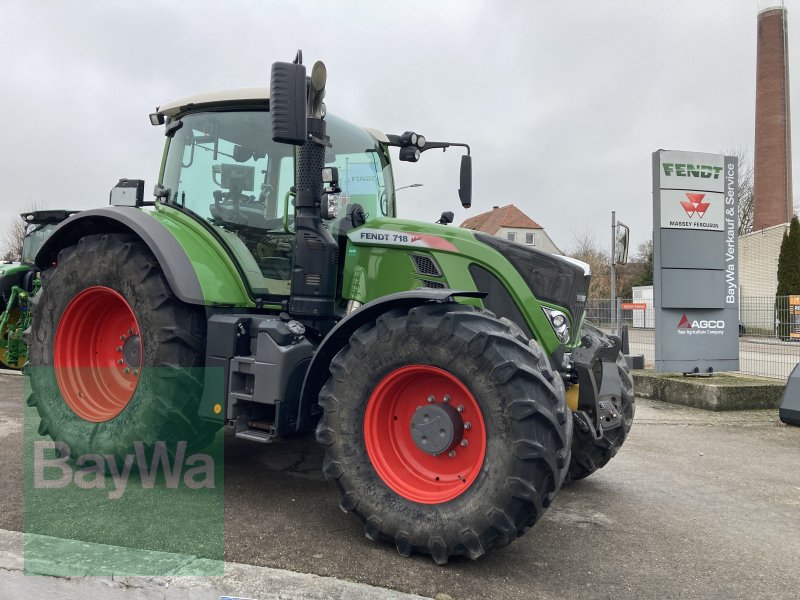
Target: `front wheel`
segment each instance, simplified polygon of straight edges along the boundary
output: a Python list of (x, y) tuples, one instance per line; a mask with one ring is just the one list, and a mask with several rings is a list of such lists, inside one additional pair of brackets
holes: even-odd
[(428, 553), (441, 565), (457, 554), (476, 559), (490, 548), (507, 544), (535, 523), (555, 497), (568, 466), (572, 429), (561, 380), (554, 374), (541, 348), (522, 343), (504, 323), (472, 307), (452, 304), (426, 304), (411, 310), (390, 312), (356, 331), (348, 344), (331, 363), (331, 376), (319, 396), (324, 413), (317, 430), (317, 440), (327, 447), (323, 473), (338, 484), (341, 494), (340, 507), (357, 515), (363, 521), (367, 538), (392, 540), (400, 554)]

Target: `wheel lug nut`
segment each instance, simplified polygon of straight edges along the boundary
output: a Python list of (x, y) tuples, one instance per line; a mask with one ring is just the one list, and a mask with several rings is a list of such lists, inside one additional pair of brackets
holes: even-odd
[(128, 330), (128, 335), (133, 335), (133, 331), (130, 327)]
[(464, 407), (463, 405), (459, 405), (457, 408), (457, 411), (461, 413), (462, 412), (464, 411)]
[(450, 450), (448, 454), (449, 457), (452, 458), (456, 456), (456, 454), (455, 450)]
[(130, 373), (130, 369), (127, 367), (125, 367), (123, 371), (125, 374), (129, 374)]
[(468, 444), (468, 440), (464, 439), (462, 439), (460, 443), (460, 444), (462, 447), (466, 447)]
[(450, 402), (450, 398), (451, 399), (449, 395), (445, 395), (443, 398), (443, 400), (445, 403)]
[(120, 341), (125, 341), (126, 337), (125, 335), (121, 335), (120, 337)]
[(122, 346), (117, 346), (116, 349), (117, 352), (122, 352)]
[(138, 376), (139, 372), (138, 369), (133, 369), (132, 373), (134, 376)]
[(427, 400), (428, 400), (429, 403), (431, 403), (435, 402), (435, 396), (431, 395), (429, 395)]
[(465, 422), (464, 425), (464, 429), (467, 430), (471, 429), (471, 423), (469, 422)]
[(117, 362), (117, 364), (122, 365), (124, 364), (124, 360), (122, 359), (118, 359)]

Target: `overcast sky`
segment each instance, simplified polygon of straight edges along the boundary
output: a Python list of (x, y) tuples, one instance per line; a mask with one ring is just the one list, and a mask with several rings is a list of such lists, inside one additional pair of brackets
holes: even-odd
[[(425, 186), (399, 191), (401, 217), (432, 221), (444, 210), (454, 210), (457, 223), (494, 205), (515, 204), (543, 226), (560, 248), (569, 249), (575, 233), (593, 229), (606, 246), (612, 210), (631, 227), (633, 246), (651, 237), (651, 151), (661, 148), (714, 152), (740, 147), (752, 153), (755, 86), (756, 17), (759, 6), (755, 0), (427, 1), (204, 0), (157, 2), (2, 0), (0, 19), (1, 229), (33, 200), (52, 208), (83, 209), (107, 204), (109, 190), (120, 177), (144, 178), (148, 195), (155, 182), (163, 144), (163, 129), (150, 126), (147, 116), (158, 105), (189, 94), (216, 89), (268, 85), (270, 62), (290, 59), (302, 47), (307, 65), (321, 58), (328, 66), (327, 110), (359, 124), (395, 133), (413, 129), (433, 140), (468, 142), (473, 154), (473, 208), (462, 210), (457, 197), (459, 152), (427, 152), (419, 164), (396, 163), (398, 186), (421, 182)], [(799, 69), (800, 9), (788, 1), (791, 69)], [(793, 84), (792, 99), (800, 98)]]

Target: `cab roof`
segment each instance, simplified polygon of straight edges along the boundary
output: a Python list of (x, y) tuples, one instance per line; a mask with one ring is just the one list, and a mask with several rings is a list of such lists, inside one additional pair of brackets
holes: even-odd
[(185, 97), (167, 103), (157, 107), (157, 112), (165, 116), (172, 117), (179, 113), (194, 107), (205, 105), (230, 102), (234, 103), (239, 102), (255, 102), (262, 101), (267, 102), (270, 96), (268, 87), (254, 87), (250, 88), (242, 88), (212, 91)]
[[(270, 97), (270, 91), (267, 86), (261, 87), (240, 88), (212, 91), (185, 97), (164, 104), (156, 108), (157, 113), (171, 118), (182, 112), (194, 108), (210, 105), (219, 105), (229, 103), (241, 103), (245, 104), (266, 103)], [(363, 128), (379, 142), (388, 144), (389, 140), (384, 132), (371, 128)]]

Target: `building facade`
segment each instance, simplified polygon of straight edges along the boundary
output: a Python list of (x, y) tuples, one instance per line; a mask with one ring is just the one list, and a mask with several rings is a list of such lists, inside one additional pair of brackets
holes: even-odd
[(501, 207), (496, 206), (490, 211), (466, 219), (460, 226), (464, 228), (482, 232), (535, 248), (551, 254), (563, 255), (563, 252), (559, 249), (540, 225), (512, 204)]

